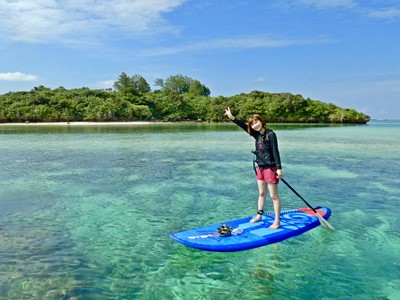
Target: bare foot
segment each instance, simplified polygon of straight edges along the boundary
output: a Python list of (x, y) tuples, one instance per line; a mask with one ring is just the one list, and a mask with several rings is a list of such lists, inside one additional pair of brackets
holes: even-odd
[(281, 226), (279, 222), (274, 222), (269, 228), (269, 229), (274, 230), (280, 227)]
[(250, 219), (250, 223), (254, 223), (258, 222), (262, 220), (262, 216), (261, 215), (257, 215), (256, 217), (251, 220)]

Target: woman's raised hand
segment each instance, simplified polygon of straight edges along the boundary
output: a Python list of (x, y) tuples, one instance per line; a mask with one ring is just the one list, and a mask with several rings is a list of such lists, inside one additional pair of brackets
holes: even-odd
[(224, 116), (225, 114), (230, 120), (234, 120), (235, 118), (232, 114), (229, 107), (226, 109), (225, 110)]

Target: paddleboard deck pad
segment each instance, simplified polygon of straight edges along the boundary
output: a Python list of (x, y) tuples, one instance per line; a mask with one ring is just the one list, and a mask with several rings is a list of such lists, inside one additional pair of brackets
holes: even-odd
[[(241, 251), (259, 247), (283, 241), (289, 238), (299, 235), (320, 225), (320, 221), (311, 208), (300, 208), (287, 211), (282, 211), (280, 217), (281, 226), (274, 230), (268, 228), (274, 222), (274, 213), (269, 213), (262, 215), (262, 221), (250, 224), (251, 217), (219, 223), (207, 226), (171, 234), (170, 237), (178, 242), (190, 247), (202, 250), (218, 252), (230, 252)], [(330, 209), (326, 207), (318, 207), (314, 209), (326, 220), (330, 217), (331, 213)], [(217, 229), (224, 225), (231, 227), (232, 231), (230, 235), (226, 236), (221, 236)]]

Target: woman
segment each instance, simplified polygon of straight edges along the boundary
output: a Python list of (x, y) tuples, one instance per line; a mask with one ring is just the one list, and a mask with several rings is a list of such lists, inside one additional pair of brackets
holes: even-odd
[[(280, 199), (278, 193), (278, 183), (282, 176), (282, 170), (276, 134), (271, 130), (267, 128), (264, 120), (260, 115), (256, 114), (249, 118), (247, 124), (242, 121), (235, 118), (228, 107), (225, 111), (225, 115), (232, 121), (255, 138), (255, 145), (258, 158), (255, 161), (258, 165), (256, 169), (256, 176), (259, 192), (257, 216), (250, 221), (252, 223), (258, 222), (262, 220), (263, 211), (267, 189), (268, 190), (273, 203), (275, 218), (274, 223), (268, 228), (272, 229), (276, 229), (280, 227), (280, 214), (281, 208)], [(263, 158), (261, 161), (259, 157)]]

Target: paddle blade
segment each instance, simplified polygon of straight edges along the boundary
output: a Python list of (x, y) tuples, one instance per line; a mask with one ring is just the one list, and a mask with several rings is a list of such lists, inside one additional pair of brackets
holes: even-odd
[(322, 226), (323, 226), (332, 230), (337, 230), (326, 220), (317, 212), (316, 215), (320, 222)]

